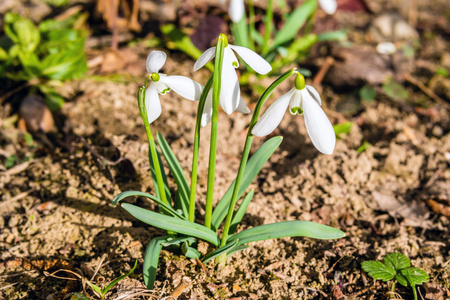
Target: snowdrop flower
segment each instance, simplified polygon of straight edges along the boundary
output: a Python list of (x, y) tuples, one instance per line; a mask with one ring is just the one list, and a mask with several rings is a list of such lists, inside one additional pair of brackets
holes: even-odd
[(330, 15), (335, 13), (337, 9), (337, 5), (336, 0), (319, 0), (319, 4), (324, 11), (328, 14), (330, 14)]
[(146, 67), (147, 71), (151, 74), (150, 76), (152, 81), (146, 90), (145, 97), (145, 105), (147, 112), (149, 124), (151, 123), (159, 117), (161, 113), (161, 106), (159, 96), (158, 94), (163, 95), (172, 90), (184, 98), (195, 101), (199, 100), (202, 90), (202, 86), (194, 80), (184, 76), (168, 76), (162, 73), (158, 73), (161, 68), (164, 64), (167, 56), (163, 51), (154, 50), (147, 56)]
[(235, 23), (237, 23), (243, 18), (245, 10), (244, 3), (244, 1), (242, 0), (230, 0), (229, 13), (231, 20)]
[(302, 74), (298, 74), (295, 80), (295, 87), (275, 101), (266, 111), (252, 129), (252, 134), (259, 137), (265, 136), (271, 133), (279, 125), (288, 106), (291, 114), (304, 114), (306, 128), (314, 146), (322, 153), (331, 155), (335, 147), (336, 139), (333, 127), (321, 107), (321, 101), (320, 96), (316, 90), (311, 86), (305, 84), (305, 80)]
[[(224, 111), (228, 114), (232, 113), (242, 105), (241, 101), (239, 83), (237, 75), (234, 69), (239, 66), (238, 60), (233, 51), (234, 51), (255, 71), (260, 74), (266, 74), (272, 70), (272, 68), (269, 63), (253, 51), (245, 47), (228, 44), (224, 49), (224, 53), (221, 77), (221, 86), (219, 103)], [(212, 47), (205, 51), (199, 58), (194, 65), (194, 71), (198, 70), (215, 57), (216, 47)]]

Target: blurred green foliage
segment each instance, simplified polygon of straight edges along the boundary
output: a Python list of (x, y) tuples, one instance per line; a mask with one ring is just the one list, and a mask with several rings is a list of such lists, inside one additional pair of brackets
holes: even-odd
[(84, 47), (86, 36), (86, 30), (74, 29), (74, 24), (80, 16), (74, 15), (64, 20), (59, 21), (51, 19), (41, 22), (38, 27), (30, 20), (13, 13), (6, 13), (5, 18), (4, 31), (7, 36), (0, 38), (0, 78), (8, 78), (15, 81), (27, 81), (30, 85), (35, 86), (45, 95), (46, 102), (50, 109), (57, 109), (61, 107), (64, 101), (60, 94), (55, 91), (54, 87), (62, 84), (63, 81), (79, 78), (88, 70)]

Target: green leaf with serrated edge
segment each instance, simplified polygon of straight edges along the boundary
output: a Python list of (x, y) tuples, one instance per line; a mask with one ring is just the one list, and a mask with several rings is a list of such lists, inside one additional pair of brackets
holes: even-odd
[(169, 145), (161, 133), (157, 132), (157, 138), (160, 148), (165, 159), (168, 164), (170, 170), (173, 175), (177, 185), (177, 194), (178, 192), (181, 207), (176, 207), (182, 209), (185, 216), (188, 216), (189, 200), (190, 189), (185, 175), (181, 166), (178, 160), (171, 149)]
[(101, 294), (102, 296), (102, 297), (113, 287), (120, 281), (124, 279), (134, 272), (134, 271), (137, 266), (137, 264), (138, 260), (135, 260), (135, 263), (132, 269), (126, 274), (122, 275), (115, 279), (107, 286), (103, 289)]
[[(263, 144), (250, 158), (244, 171), (243, 177), (239, 191), (238, 198), (240, 198), (259, 172), (270, 157), (282, 142), (282, 137), (277, 136), (270, 139)], [(233, 182), (215, 208), (212, 215), (212, 225), (213, 230), (217, 230), (217, 229), (226, 216), (230, 203), (235, 184), (235, 180)]]
[(159, 206), (172, 216), (182, 219), (186, 219), (185, 216), (182, 216), (179, 214), (171, 207), (167, 204), (163, 202), (159, 199), (147, 193), (138, 191), (127, 191), (121, 193), (114, 198), (112, 202), (112, 205), (116, 205), (117, 203), (125, 198), (133, 196), (142, 196), (150, 199), (157, 203)]
[(163, 229), (198, 238), (209, 242), (216, 246), (220, 245), (219, 244), (219, 238), (217, 234), (213, 231), (202, 225), (184, 220), (179, 219), (169, 216), (164, 215), (148, 210), (139, 207), (128, 203), (123, 203), (122, 206), (127, 211), (136, 218), (147, 224)]
[(409, 267), (411, 268), (401, 269), (400, 271), (396, 278), (399, 283), (405, 286), (410, 285), (408, 286), (414, 287), (415, 285), (419, 285), (425, 282), (429, 279), (429, 275), (424, 271), (418, 268)]
[(276, 35), (272, 46), (270, 50), (274, 49), (280, 45), (293, 39), (294, 39), (300, 29), (317, 8), (317, 0), (308, 0), (303, 2), (299, 7), (290, 14), (286, 22), (280, 31)]
[[(151, 153), (150, 146), (149, 147), (148, 154), (149, 156), (150, 166), (153, 184), (153, 185), (157, 198), (161, 198), (159, 188), (157, 183), (156, 174)], [(166, 194), (166, 199), (170, 199), (171, 195), (170, 196), (170, 191), (164, 169), (159, 151), (156, 151), (159, 163), (161, 170), (164, 187)], [(149, 142), (154, 143), (154, 140)]]
[(154, 284), (156, 277), (156, 273), (158, 265), (160, 252), (162, 248), (162, 244), (170, 237), (168, 236), (163, 236), (154, 238), (150, 241), (148, 245), (144, 256), (143, 273), (144, 282), (148, 289), (153, 290)]
[(223, 254), (224, 253), (226, 253), (234, 248), (238, 242), (238, 240), (235, 240), (234, 242), (226, 244), (225, 246), (220, 248), (213, 251), (208, 254), (202, 259), (203, 263), (206, 263), (215, 258)]
[(227, 259), (231, 256), (236, 253), (244, 250), (250, 247), (247, 245), (240, 245), (242, 246), (238, 246), (233, 248), (228, 252), (227, 253)]
[(345, 236), (343, 232), (335, 228), (321, 224), (307, 221), (286, 221), (263, 225), (251, 228), (238, 233), (229, 238), (228, 242), (232, 242), (239, 239), (237, 246), (252, 242), (265, 240), (278, 238), (300, 236), (321, 239), (334, 239), (341, 238)]
[(194, 244), (196, 241), (196, 239), (192, 237), (174, 238), (170, 237), (172, 238), (168, 238), (167, 241), (162, 244), (163, 247), (173, 246), (183, 244), (181, 243), (187, 242), (189, 246), (190, 245)]
[(396, 273), (396, 272), (392, 267), (384, 265), (384, 264), (378, 261), (366, 261), (361, 263), (362, 269), (370, 276), (377, 280), (381, 280), (386, 281), (393, 279)]
[(233, 234), (236, 230), (238, 225), (241, 221), (252, 199), (254, 194), (254, 190), (251, 190), (244, 198), (232, 220), (229, 231), (229, 234)]
[(182, 244), (181, 248), (184, 255), (189, 258), (195, 259), (199, 259), (201, 254), (199, 251), (194, 248), (189, 246), (187, 242), (186, 242)]
[(396, 253), (391, 253), (384, 257), (383, 261), (385, 265), (393, 268), (394, 270), (399, 271), (399, 270), (407, 268), (411, 266), (410, 260), (404, 255), (401, 253), (394, 252)]

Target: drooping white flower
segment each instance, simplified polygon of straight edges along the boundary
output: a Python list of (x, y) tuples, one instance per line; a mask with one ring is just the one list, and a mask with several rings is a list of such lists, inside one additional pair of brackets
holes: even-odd
[(146, 90), (145, 97), (145, 104), (149, 123), (151, 123), (159, 117), (161, 113), (161, 106), (159, 96), (158, 94), (164, 95), (171, 90), (175, 91), (176, 93), (185, 98), (194, 101), (199, 100), (202, 90), (202, 86), (194, 80), (184, 76), (168, 76), (165, 74), (158, 72), (164, 64), (167, 56), (164, 52), (156, 50), (152, 50), (147, 58), (146, 65), (147, 70), (151, 75), (152, 82), (151, 82)]
[(245, 10), (244, 3), (244, 1), (242, 0), (230, 0), (229, 13), (231, 20), (235, 23), (237, 23), (243, 18)]
[[(269, 63), (253, 51), (247, 48), (229, 44), (224, 48), (224, 53), (221, 77), (221, 86), (219, 103), (224, 111), (228, 114), (230, 114), (239, 108), (241, 99), (240, 94), (239, 82), (237, 75), (234, 69), (239, 66), (238, 60), (233, 51), (234, 51), (255, 71), (260, 74), (266, 74), (272, 70), (272, 68)], [(194, 65), (194, 71), (198, 70), (215, 57), (216, 46), (205, 51), (199, 58)]]
[(255, 125), (252, 130), (253, 135), (261, 137), (270, 134), (280, 123), (288, 106), (291, 114), (304, 114), (306, 128), (313, 144), (321, 153), (331, 155), (334, 150), (336, 142), (336, 137), (333, 127), (321, 107), (321, 101), (320, 96), (316, 90), (311, 86), (305, 85), (305, 81), (303, 75), (297, 75), (295, 87), (279, 98), (267, 109), (263, 115)]
[(336, 0), (319, 0), (319, 4), (324, 11), (328, 14), (333, 14), (335, 13), (337, 9), (337, 5)]

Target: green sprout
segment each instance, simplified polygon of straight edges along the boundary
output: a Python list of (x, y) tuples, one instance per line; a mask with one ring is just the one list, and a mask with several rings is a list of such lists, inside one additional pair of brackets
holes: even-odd
[[(410, 286), (413, 292), (414, 299), (417, 300), (416, 285), (420, 285), (428, 280), (429, 276), (426, 272), (418, 268), (411, 267), (411, 262), (406, 256), (400, 253), (392, 253), (383, 258), (383, 262), (375, 261), (366, 261), (361, 263), (362, 269), (368, 273), (368, 275), (377, 280), (387, 281), (394, 280), (390, 291), (394, 294), (396, 283), (397, 282), (404, 286)], [(391, 298), (393, 298), (393, 294), (391, 294)]]

